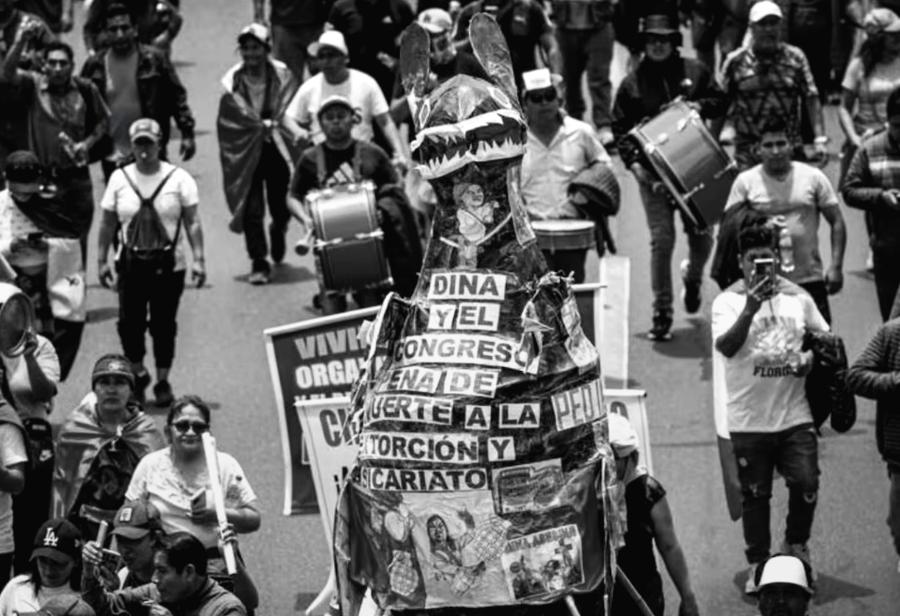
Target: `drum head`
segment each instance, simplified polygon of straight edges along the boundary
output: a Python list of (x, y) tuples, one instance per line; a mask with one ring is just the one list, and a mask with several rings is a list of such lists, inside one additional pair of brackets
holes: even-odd
[(31, 303), (23, 293), (16, 293), (7, 298), (0, 307), (0, 353), (6, 356), (11, 357), (21, 354), (24, 349), (26, 340), (26, 333), (33, 328), (33, 315)]

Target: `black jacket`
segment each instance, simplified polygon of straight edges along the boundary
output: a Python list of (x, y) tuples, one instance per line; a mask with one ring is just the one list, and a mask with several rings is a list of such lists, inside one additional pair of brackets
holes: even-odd
[[(158, 122), (162, 131), (162, 140), (161, 147), (163, 151), (170, 138), (170, 124), (173, 119), (183, 138), (193, 138), (195, 121), (187, 100), (187, 92), (177, 75), (171, 62), (165, 55), (154, 47), (138, 45), (139, 56), (137, 70), (138, 91), (142, 116), (152, 118)], [(92, 80), (105, 100), (107, 82), (106, 59), (107, 49), (91, 55), (86, 61), (80, 76)]]

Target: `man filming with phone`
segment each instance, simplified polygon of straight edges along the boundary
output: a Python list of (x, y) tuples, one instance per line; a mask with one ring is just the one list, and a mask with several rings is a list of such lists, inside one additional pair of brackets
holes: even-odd
[(716, 372), (724, 377), (724, 386), (716, 391), (724, 395), (728, 427), (736, 460), (742, 495), (742, 519), (747, 559), (751, 568), (745, 592), (754, 592), (754, 569), (771, 554), (770, 504), (774, 469), (784, 477), (789, 493), (787, 524), (781, 551), (809, 561), (808, 543), (817, 500), (819, 470), (817, 456), (817, 437), (805, 390), (805, 378), (812, 366), (812, 353), (801, 348), (806, 329), (826, 331), (830, 328), (808, 293), (779, 274), (780, 263), (777, 251), (778, 228), (760, 215), (748, 217), (740, 231), (738, 241), (743, 279), (732, 284), (715, 298), (712, 308), (712, 331)]

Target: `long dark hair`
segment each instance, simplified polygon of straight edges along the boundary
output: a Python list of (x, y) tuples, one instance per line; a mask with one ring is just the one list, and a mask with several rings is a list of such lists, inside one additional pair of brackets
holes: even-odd
[(859, 55), (862, 64), (864, 77), (870, 76), (875, 67), (883, 60), (886, 34), (878, 32), (869, 35), (860, 46)]
[[(83, 564), (80, 555), (73, 557), (74, 562), (74, 566), (67, 582), (73, 590), (81, 592), (81, 581)], [(37, 596), (43, 586), (37, 562), (37, 558), (33, 558), (29, 564), (29, 572), (30, 578), (29, 582), (33, 587), (35, 596)]]

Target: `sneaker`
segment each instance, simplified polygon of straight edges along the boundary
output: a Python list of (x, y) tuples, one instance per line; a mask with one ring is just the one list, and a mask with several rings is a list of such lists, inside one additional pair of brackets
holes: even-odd
[(680, 268), (683, 285), (681, 296), (685, 311), (689, 314), (696, 314), (700, 308), (702, 301), (701, 291), (702, 281), (691, 281), (687, 280), (686, 275), (688, 269), (689, 261), (686, 259), (681, 262)]
[(174, 401), (174, 396), (171, 386), (167, 380), (160, 380), (153, 386), (154, 404), (158, 407), (167, 407), (172, 405)]
[(752, 595), (756, 593), (758, 589), (756, 583), (756, 571), (759, 564), (751, 564), (748, 571), (748, 576), (744, 588), (744, 593), (748, 595)]
[(734, 127), (730, 124), (726, 124), (723, 128), (720, 134), (719, 142), (724, 145), (733, 145), (736, 133)]
[(286, 230), (277, 226), (272, 222), (269, 226), (270, 246), (270, 255), (274, 264), (280, 264), (284, 259), (286, 251), (286, 241), (285, 234)]
[(269, 273), (266, 271), (253, 271), (248, 277), (248, 281), (250, 284), (258, 286), (267, 284), (269, 281)]
[(597, 138), (605, 148), (613, 147), (615, 143), (615, 138), (613, 132), (609, 126), (602, 126), (597, 131)]
[(667, 341), (672, 339), (672, 335), (670, 330), (673, 322), (671, 314), (666, 312), (657, 312), (653, 315), (652, 326), (647, 335), (648, 339), (655, 341)]
[(865, 264), (866, 271), (870, 273), (874, 273), (874, 258), (871, 249), (868, 253)]

